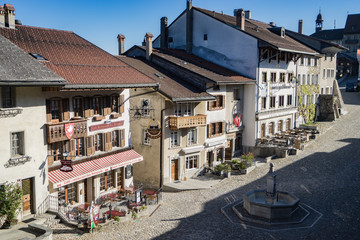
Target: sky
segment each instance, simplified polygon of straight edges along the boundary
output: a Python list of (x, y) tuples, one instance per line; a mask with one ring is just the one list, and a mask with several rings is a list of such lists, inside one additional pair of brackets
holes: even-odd
[[(186, 7), (186, 0), (105, 0), (101, 1), (85, 0), (4, 0), (0, 1), (0, 6), (6, 3), (15, 5), (15, 19), (20, 19), (24, 25), (41, 27), (72, 31), (110, 53), (118, 54), (117, 34), (125, 34), (125, 50), (135, 45), (140, 45), (146, 33), (151, 32), (157, 37), (160, 31), (160, 17), (167, 16), (170, 25), (182, 12)], [(336, 20), (336, 28), (344, 28), (347, 15), (360, 13), (360, 0), (304, 0), (300, 1), (278, 0), (246, 0), (193, 0), (193, 6), (219, 12), (223, 10), (224, 14), (233, 15), (233, 10), (240, 8), (251, 11), (253, 19), (265, 22), (272, 22), (289, 30), (298, 31), (298, 19), (303, 19), (303, 33), (309, 35), (315, 31), (315, 20), (320, 8), (324, 23), (324, 29), (334, 29), (334, 20)]]

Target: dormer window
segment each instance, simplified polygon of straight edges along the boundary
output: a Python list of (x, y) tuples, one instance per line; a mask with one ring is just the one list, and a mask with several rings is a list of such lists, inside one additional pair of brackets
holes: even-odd
[(285, 36), (285, 28), (282, 27), (281, 30), (281, 37), (284, 38)]
[(208, 39), (208, 35), (206, 34), (205, 33), (203, 37), (204, 41), (207, 41)]
[(45, 61), (48, 60), (44, 58), (44, 57), (37, 53), (30, 53), (31, 56), (40, 61)]

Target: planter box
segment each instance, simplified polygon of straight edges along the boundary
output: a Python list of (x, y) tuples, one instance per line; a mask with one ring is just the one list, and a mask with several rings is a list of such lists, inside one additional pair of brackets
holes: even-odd
[(225, 178), (230, 178), (231, 176), (231, 171), (227, 171), (229, 172), (224, 172), (223, 175)]
[(314, 126), (308, 125), (301, 125), (300, 124), (299, 129), (314, 130), (318, 130), (317, 131), (319, 130), (319, 126), (318, 125)]
[(251, 167), (244, 169), (242, 169), (240, 170), (242, 174), (247, 174), (254, 170), (255, 168), (255, 166), (251, 166)]

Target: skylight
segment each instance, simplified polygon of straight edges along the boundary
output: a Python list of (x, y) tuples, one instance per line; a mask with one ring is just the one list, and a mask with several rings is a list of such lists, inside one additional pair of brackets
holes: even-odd
[(44, 57), (37, 53), (30, 53), (31, 56), (38, 60), (42, 60), (45, 61), (48, 60), (44, 58)]

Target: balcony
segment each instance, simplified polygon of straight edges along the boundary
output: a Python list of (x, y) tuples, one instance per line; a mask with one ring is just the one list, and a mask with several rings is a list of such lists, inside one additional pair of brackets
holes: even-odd
[(206, 115), (197, 115), (195, 116), (190, 116), (182, 117), (170, 116), (169, 119), (169, 125), (171, 130), (175, 130), (183, 128), (188, 128), (202, 126), (206, 126)]
[(59, 123), (51, 124), (46, 124), (47, 132), (47, 140), (48, 144), (61, 141), (69, 140), (70, 139), (66, 136), (65, 129), (65, 124), (74, 123), (74, 132), (71, 138), (71, 139), (75, 138), (86, 137), (87, 135), (87, 120), (75, 120), (77, 121), (72, 121)]

